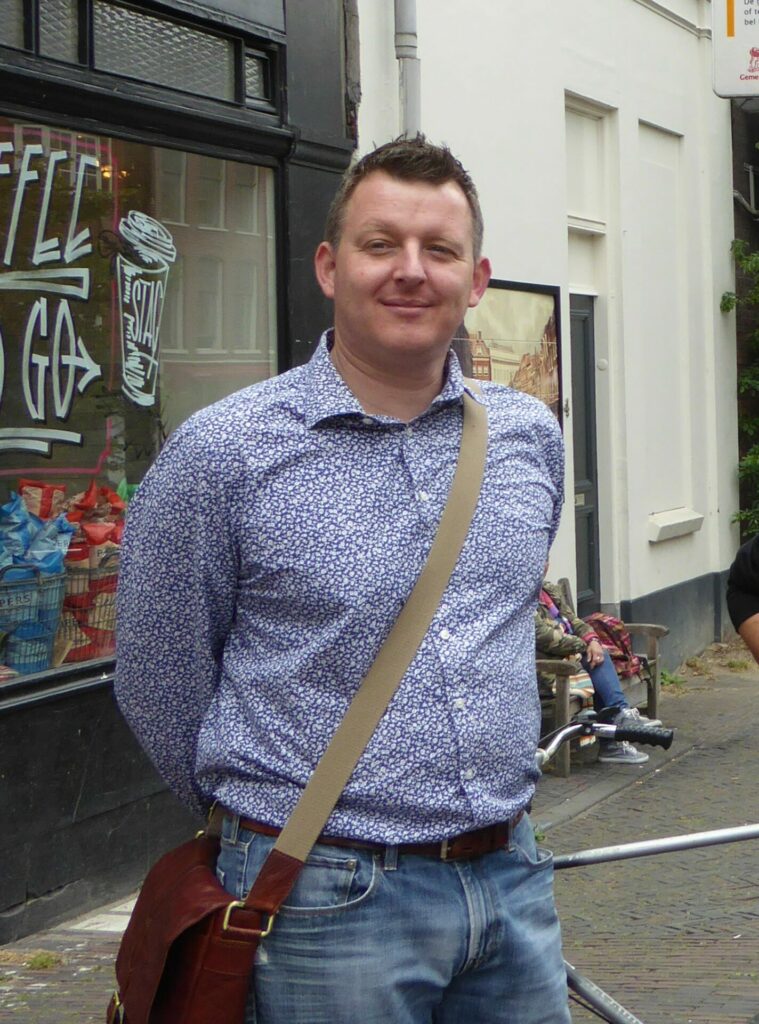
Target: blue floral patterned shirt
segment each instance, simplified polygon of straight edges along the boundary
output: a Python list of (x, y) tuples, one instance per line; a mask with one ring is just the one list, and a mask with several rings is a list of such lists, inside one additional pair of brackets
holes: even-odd
[[(414, 584), (431, 545), (452, 479), (462, 430), (464, 381), (455, 355), (450, 355), (445, 386), (427, 410), (409, 424), (365, 412), (331, 364), (326, 335), (308, 364), (238, 392), (189, 418), (171, 437), (130, 503), (120, 576), (116, 693), (120, 707), (161, 774), (181, 799), (199, 811), (215, 800), (249, 817), (282, 826)], [(505, 387), (485, 382), (481, 397), (489, 413), (489, 442), (485, 481), (467, 542), (430, 628), (325, 829), (335, 835), (389, 843), (437, 840), (506, 819), (529, 803), (537, 775), (533, 762), (541, 717), (535, 675), (533, 615), (562, 501), (563, 442), (556, 420), (540, 401)]]

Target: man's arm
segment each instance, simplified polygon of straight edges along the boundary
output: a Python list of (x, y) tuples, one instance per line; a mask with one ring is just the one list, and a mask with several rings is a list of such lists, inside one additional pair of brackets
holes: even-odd
[(755, 659), (759, 662), (759, 534), (739, 549), (729, 571), (726, 594), (728, 610), (734, 626), (744, 640)]
[(759, 612), (745, 620), (739, 627), (738, 632), (748, 647), (755, 660), (759, 663)]
[(181, 800), (202, 814), (208, 801), (195, 784), (194, 772), (198, 732), (219, 680), (222, 651), (233, 616), (238, 573), (232, 514), (227, 506), (227, 487), (215, 479), (203, 430), (185, 428), (176, 431), (153, 466), (129, 506), (123, 545), (118, 591), (116, 698), (124, 715), (161, 775)]

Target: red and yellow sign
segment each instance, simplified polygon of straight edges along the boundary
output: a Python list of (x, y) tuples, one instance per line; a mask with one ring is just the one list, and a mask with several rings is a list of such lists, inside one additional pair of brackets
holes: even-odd
[(759, 96), (759, 0), (712, 0), (712, 41), (714, 64), (713, 88), (720, 97), (744, 97)]

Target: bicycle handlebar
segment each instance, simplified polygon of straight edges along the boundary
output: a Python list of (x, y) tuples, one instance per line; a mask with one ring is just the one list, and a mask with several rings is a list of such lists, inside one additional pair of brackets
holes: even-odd
[(536, 752), (536, 767), (541, 768), (551, 760), (561, 745), (576, 736), (596, 736), (600, 739), (615, 741), (627, 740), (668, 749), (673, 741), (674, 730), (642, 724), (618, 726), (608, 723), (596, 721), (596, 713), (591, 710), (581, 712), (566, 726), (557, 731), (549, 740), (544, 748), (539, 748)]
[(615, 741), (630, 741), (636, 743), (658, 746), (667, 749), (671, 746), (675, 730), (654, 726), (626, 724), (625, 726), (616, 726)]

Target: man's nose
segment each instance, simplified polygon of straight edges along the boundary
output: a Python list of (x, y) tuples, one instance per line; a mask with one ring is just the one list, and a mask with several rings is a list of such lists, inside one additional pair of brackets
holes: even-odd
[(409, 243), (399, 248), (394, 269), (394, 276), (397, 281), (407, 284), (416, 284), (422, 282), (427, 276), (424, 264), (422, 247), (414, 243)]

